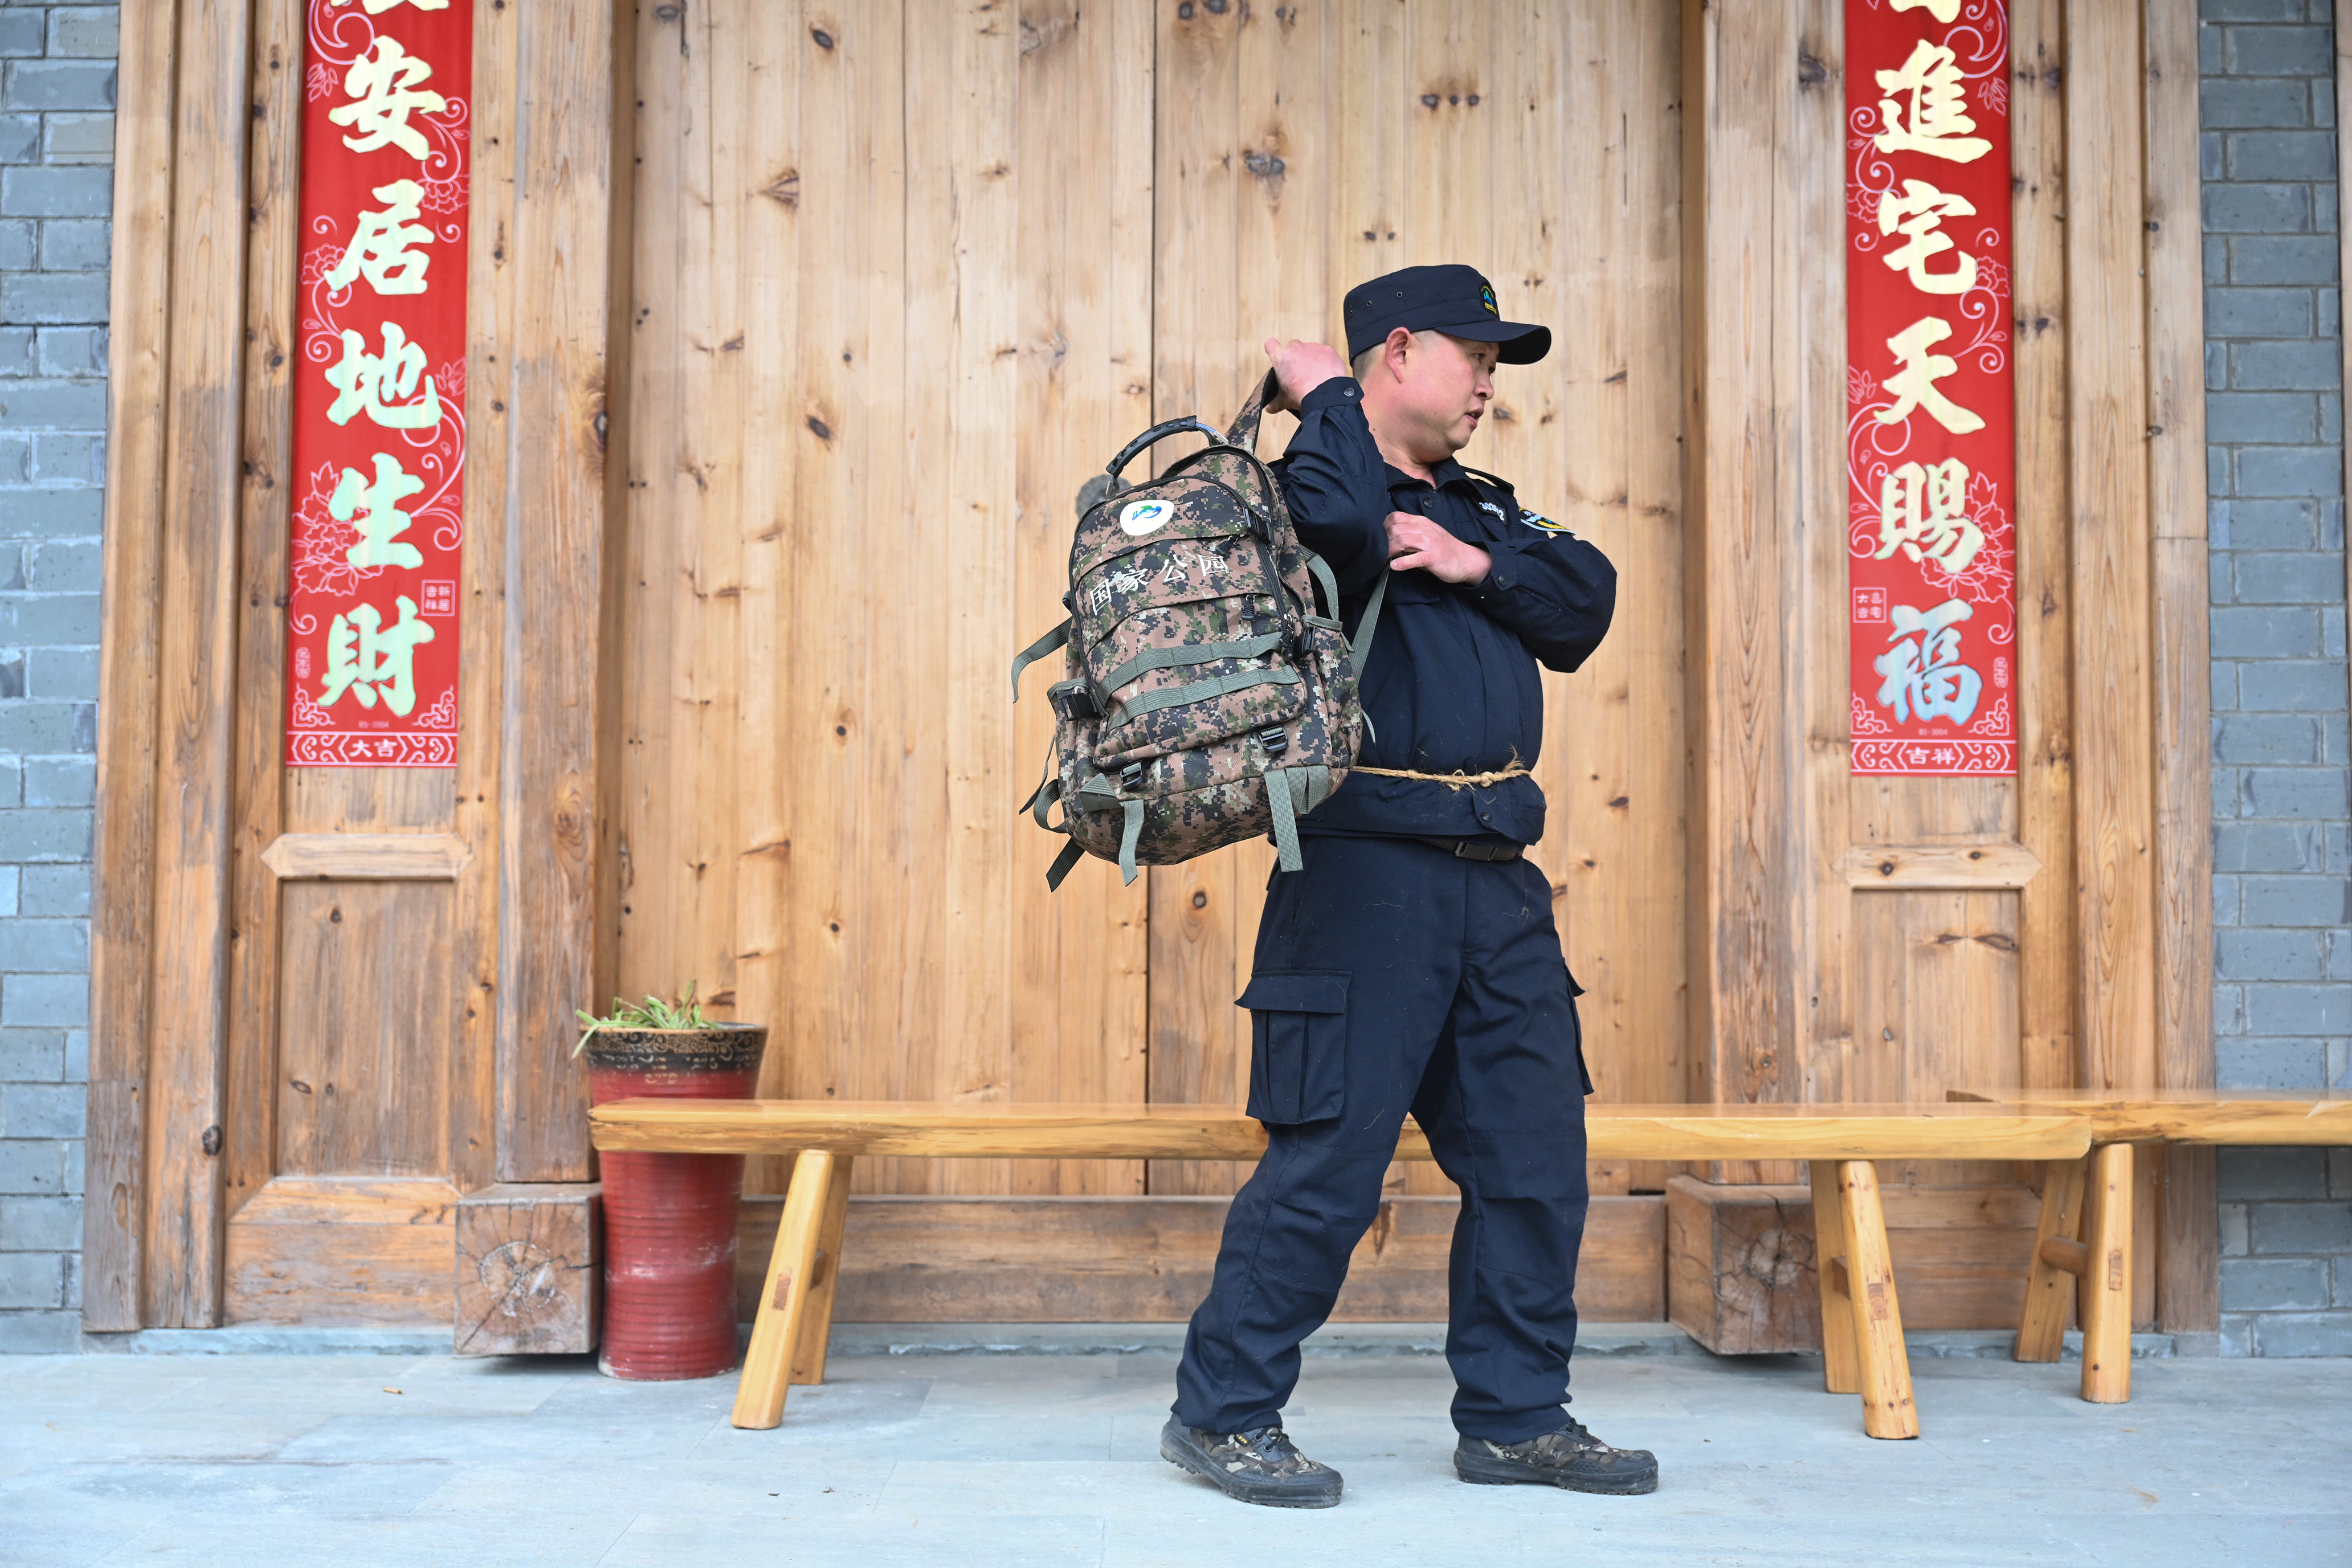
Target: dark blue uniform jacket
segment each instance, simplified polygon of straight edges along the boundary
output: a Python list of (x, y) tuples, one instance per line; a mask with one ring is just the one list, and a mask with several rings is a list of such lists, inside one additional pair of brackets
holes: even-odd
[[(1303, 399), (1299, 427), (1276, 468), (1300, 541), (1328, 562), (1340, 585), (1344, 620), (1353, 629), (1389, 556), (1384, 518), (1391, 510), (1420, 513), (1491, 553), (1493, 569), (1476, 586), (1446, 584), (1423, 570), (1396, 573), (1391, 579), (1361, 682), (1368, 726), (1362, 763), (1430, 773), (1486, 773), (1538, 761), (1542, 739), (1541, 666), (1563, 672), (1577, 669), (1604, 637), (1614, 609), (1615, 571), (1604, 555), (1586, 541), (1528, 521), (1511, 491), (1474, 479), (1450, 458), (1436, 467), (1434, 487), (1388, 466), (1376, 447), (1354, 379), (1335, 376)], [(1298, 825), (1301, 833), (1501, 838), (1532, 844), (1543, 832), (1546, 800), (1531, 776), (1473, 789), (1357, 773)]]

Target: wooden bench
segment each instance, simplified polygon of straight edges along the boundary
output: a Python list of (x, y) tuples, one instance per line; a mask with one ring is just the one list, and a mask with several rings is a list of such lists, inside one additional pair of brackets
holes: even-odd
[(2024, 1306), (2012, 1353), (2019, 1362), (2056, 1362), (2062, 1353), (2066, 1320), (2078, 1302), (2084, 1337), (2080, 1397), (2095, 1403), (2124, 1403), (2129, 1399), (2134, 1144), (2164, 1143), (2217, 1146), (2297, 1146), (2352, 1144), (2352, 1097), (2330, 1094), (2285, 1095), (2232, 1090), (2101, 1091), (1951, 1090), (1948, 1100), (2007, 1110), (2083, 1116), (2089, 1121), (2093, 1147), (2083, 1160), (2053, 1169), (2045, 1182)]
[[(1187, 1106), (954, 1106), (917, 1103), (642, 1099), (608, 1102), (591, 1110), (592, 1141), (600, 1151), (797, 1154), (731, 1416), (736, 1427), (769, 1429), (781, 1422), (789, 1385), (822, 1383), (853, 1163), (857, 1157), (1252, 1160), (1265, 1151), (1265, 1129), (1234, 1108)], [(1878, 1158), (2078, 1161), (2090, 1147), (2091, 1121), (2082, 1114), (1948, 1104), (1933, 1106), (1588, 1106), (1589, 1157), (1632, 1160), (1811, 1160), (1828, 1390), (1862, 1396), (1864, 1432), (1875, 1437), (1916, 1437), (1918, 1428), (1874, 1160)], [(1400, 1160), (1433, 1157), (1421, 1129), (1407, 1121), (1396, 1152)]]

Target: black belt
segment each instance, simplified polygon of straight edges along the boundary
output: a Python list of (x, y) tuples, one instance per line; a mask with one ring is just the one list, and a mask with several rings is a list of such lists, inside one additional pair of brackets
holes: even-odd
[(1524, 846), (1480, 839), (1412, 836), (1415, 841), (1447, 852), (1459, 858), (1482, 862), (1506, 862), (1519, 858), (1524, 854)]

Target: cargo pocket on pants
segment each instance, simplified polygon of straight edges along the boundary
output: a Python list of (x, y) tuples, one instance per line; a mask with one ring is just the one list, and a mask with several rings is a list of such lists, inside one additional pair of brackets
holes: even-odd
[(1255, 974), (1237, 1004), (1252, 1010), (1253, 1052), (1247, 1115), (1270, 1125), (1289, 1125), (1337, 1117), (1343, 1111), (1346, 1061), (1348, 974), (1330, 973), (1290, 972)]

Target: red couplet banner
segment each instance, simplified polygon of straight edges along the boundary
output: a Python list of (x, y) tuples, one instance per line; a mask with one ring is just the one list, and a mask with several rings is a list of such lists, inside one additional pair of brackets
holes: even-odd
[(307, 0), (293, 458), (286, 763), (291, 765), (448, 767), (456, 764), (466, 343), (472, 0)]
[(2011, 182), (2006, 0), (1845, 0), (1852, 772), (1858, 774), (2011, 775), (2016, 770), (2014, 427), (2011, 275)]

